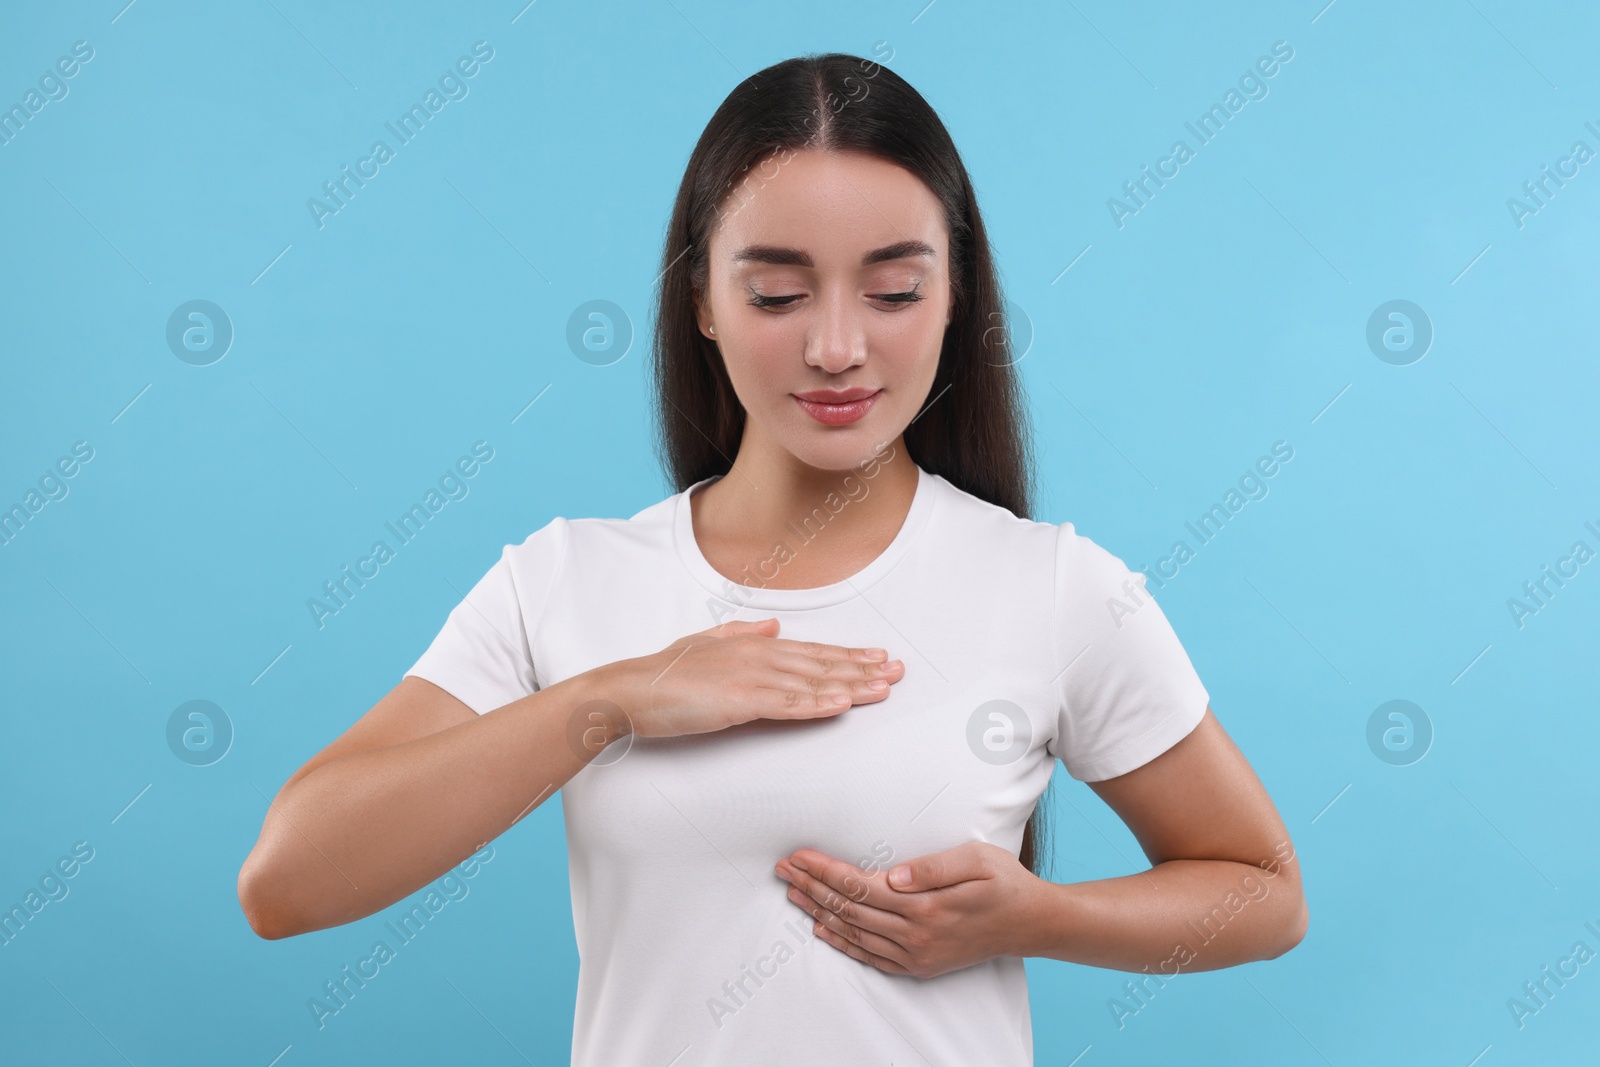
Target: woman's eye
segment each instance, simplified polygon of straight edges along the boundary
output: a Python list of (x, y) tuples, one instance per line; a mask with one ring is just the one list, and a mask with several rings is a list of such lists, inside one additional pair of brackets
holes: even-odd
[(753, 306), (765, 307), (785, 306), (793, 301), (799, 299), (798, 295), (783, 296), (777, 297), (754, 293), (749, 303)]
[(882, 295), (876, 298), (891, 303), (903, 303), (907, 304), (916, 302), (925, 298), (916, 290), (912, 290), (906, 292)]
[[(752, 292), (749, 305), (762, 308), (786, 306), (799, 299), (801, 294), (782, 296), (770, 296)], [(892, 304), (909, 304), (925, 299), (917, 289), (904, 292), (874, 295), (873, 299)]]

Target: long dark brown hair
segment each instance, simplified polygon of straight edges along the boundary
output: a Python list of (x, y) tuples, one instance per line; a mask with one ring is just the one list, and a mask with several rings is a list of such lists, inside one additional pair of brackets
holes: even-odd
[[(791, 58), (764, 69), (738, 84), (713, 114), (690, 155), (668, 226), (656, 299), (651, 376), (656, 405), (658, 457), (678, 493), (704, 478), (729, 473), (747, 418), (715, 345), (699, 331), (695, 297), (707, 291), (709, 238), (725, 214), (735, 211), (791, 153), (807, 148), (860, 151), (897, 165), (918, 177), (941, 202), (948, 230), (952, 305), (935, 378), (920, 414), (904, 431), (905, 447), (914, 463), (959, 488), (1024, 518), (1032, 518), (1033, 459), (1025, 396), (1013, 367), (1004, 299), (971, 180), (947, 130), (928, 102), (896, 73), (879, 64), (850, 54), (832, 53)], [(1036, 805), (1025, 830), (1018, 860), (1035, 875), (1047, 855), (1045, 805)]]

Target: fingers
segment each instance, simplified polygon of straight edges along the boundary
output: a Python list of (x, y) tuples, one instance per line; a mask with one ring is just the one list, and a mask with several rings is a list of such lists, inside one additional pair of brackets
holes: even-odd
[(881, 701), (889, 691), (887, 686), (880, 690), (871, 688), (869, 682), (808, 679), (782, 672), (776, 672), (751, 690), (744, 704), (755, 717), (778, 719), (804, 719), (837, 715), (854, 705)]
[(680, 675), (688, 669), (691, 677), (717, 679), (730, 673), (745, 683), (735, 701), (739, 723), (750, 718), (800, 719), (835, 716), (852, 706), (882, 701), (906, 672), (902, 661), (888, 661), (888, 650), (776, 638), (777, 618), (753, 621), (731, 621), (679, 640), (662, 654), (675, 653), (659, 676), (676, 667)]
[(840, 660), (856, 663), (877, 663), (887, 661), (888, 655), (884, 648), (842, 646), (818, 642), (778, 639), (771, 642), (773, 647), (823, 660)]
[(893, 682), (904, 676), (904, 664), (898, 660), (889, 662), (813, 654), (797, 651), (791, 651), (780, 645), (773, 645), (764, 658), (764, 662), (775, 668), (803, 678), (853, 680), (886, 679)]
[(834, 931), (828, 923), (823, 923), (816, 928), (816, 932), (826, 943), (859, 961), (886, 972), (908, 976), (913, 974), (908, 968), (893, 960), (866, 950), (843, 935)]
[(786, 717), (801, 717), (805, 715), (836, 715), (856, 704), (877, 704), (890, 694), (891, 678), (807, 678), (779, 671), (757, 683), (757, 699), (764, 704), (769, 713)]
[[(839, 714), (850, 706), (881, 701), (888, 695), (891, 685), (903, 678), (905, 669), (902, 661), (874, 662), (854, 658), (840, 658), (832, 652), (839, 647), (810, 643), (791, 643), (797, 648), (811, 648), (812, 652), (792, 651), (777, 645), (767, 647), (761, 659), (762, 675), (755, 683), (763, 692), (758, 694), (760, 716), (776, 718), (806, 718)], [(881, 650), (844, 650), (840, 651), (872, 652)]]
[(907, 973), (908, 956), (902, 945), (888, 934), (903, 931), (905, 926), (902, 919), (853, 902), (817, 880), (784, 864), (786, 879), (792, 881), (787, 893), (789, 900), (813, 918), (818, 924), (817, 932), (835, 947), (861, 961), (895, 973)]

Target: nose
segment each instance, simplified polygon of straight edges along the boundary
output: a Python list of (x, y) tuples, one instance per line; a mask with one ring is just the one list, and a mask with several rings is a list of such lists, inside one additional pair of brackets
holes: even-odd
[(839, 374), (851, 367), (865, 362), (867, 345), (865, 332), (858, 308), (850, 306), (848, 297), (840, 292), (824, 304), (807, 335), (805, 359), (807, 363), (831, 374)]

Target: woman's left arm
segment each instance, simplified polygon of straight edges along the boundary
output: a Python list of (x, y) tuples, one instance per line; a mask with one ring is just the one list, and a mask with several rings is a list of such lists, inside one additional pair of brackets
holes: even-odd
[(1278, 957), (1301, 941), (1308, 916), (1292, 842), (1272, 802), (1245, 758), (1208, 708), (1197, 728), (1166, 752), (1130, 773), (1088, 784), (1127, 824), (1153, 865), (1151, 870), (1114, 878), (1060, 885), (1035, 877), (1004, 849), (978, 841), (910, 861), (887, 872), (868, 872), (809, 849), (801, 849), (778, 864), (778, 874), (793, 884), (789, 898), (819, 921), (818, 933), (833, 947), (889, 972), (930, 977), (999, 956), (1041, 956), (1105, 968), (1170, 975)]
[(1151, 870), (1115, 878), (1061, 885), (1045, 882), (1038, 886), (1030, 955), (1040, 955), (1106, 968), (1157, 973), (1211, 970), (1282, 955), (1302, 940), (1309, 920), (1295, 850), (1276, 808), (1248, 762), (1208, 707), (1196, 729), (1166, 752), (1128, 774), (1087, 784), (1123, 819), (1154, 866)]

